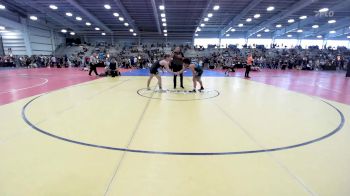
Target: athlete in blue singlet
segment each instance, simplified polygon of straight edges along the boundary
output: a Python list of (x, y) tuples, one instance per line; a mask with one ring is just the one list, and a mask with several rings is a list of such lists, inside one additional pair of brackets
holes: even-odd
[[(169, 65), (171, 60), (171, 56), (169, 55), (165, 55), (163, 60), (157, 61), (151, 66), (150, 71), (150, 76), (147, 82), (147, 89), (150, 90), (150, 83), (153, 77), (156, 77), (158, 81), (159, 89), (160, 90), (162, 90), (162, 84), (161, 77), (158, 70), (160, 68), (164, 68), (169, 72), (173, 73), (174, 72), (170, 70)], [(177, 74), (176, 72), (175, 74)]]
[(180, 74), (184, 72), (186, 68), (188, 68), (192, 71), (193, 77), (193, 83), (194, 89), (190, 92), (196, 92), (197, 82), (200, 84), (201, 88), (199, 89), (200, 93), (203, 89), (204, 90), (203, 84), (201, 78), (201, 77), (203, 73), (203, 68), (197, 63), (191, 63), (191, 60), (187, 58), (186, 57), (183, 61), (183, 69), (178, 73)]

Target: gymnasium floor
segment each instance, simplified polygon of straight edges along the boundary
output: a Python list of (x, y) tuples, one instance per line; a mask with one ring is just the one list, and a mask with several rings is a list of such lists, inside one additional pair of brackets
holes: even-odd
[[(164, 93), (145, 90), (147, 70), (123, 70), (123, 76), (116, 78), (103, 78), (89, 77), (86, 72), (73, 69), (0, 70), (0, 196), (27, 195), (64, 195), (169, 196), (205, 196), (209, 195), (222, 196), (296, 196), (307, 195), (350, 196), (350, 81), (344, 77), (344, 73), (332, 72), (283, 71), (267, 70), (252, 73), (252, 80), (242, 79), (243, 69), (226, 77), (220, 71), (206, 71), (204, 76), (205, 92), (194, 94), (172, 89), (172, 77), (163, 77), (164, 87), (169, 90)], [(191, 78), (185, 77), (185, 86), (190, 90)]]

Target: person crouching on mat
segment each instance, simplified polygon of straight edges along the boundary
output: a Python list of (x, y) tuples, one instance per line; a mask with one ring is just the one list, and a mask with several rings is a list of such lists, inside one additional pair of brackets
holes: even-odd
[[(172, 70), (170, 70), (169, 65), (171, 60), (171, 56), (167, 54), (166, 54), (163, 59), (155, 62), (150, 68), (150, 76), (147, 83), (147, 89), (150, 90), (150, 84), (153, 77), (156, 77), (158, 81), (159, 89), (160, 90), (162, 90), (162, 84), (161, 77), (158, 70), (160, 68), (165, 68), (168, 72), (173, 73), (174, 73)], [(178, 74), (179, 73), (175, 73), (176, 74)]]
[(201, 78), (201, 77), (203, 73), (203, 68), (197, 63), (191, 63), (191, 60), (187, 58), (186, 57), (183, 61), (183, 69), (177, 74), (180, 74), (184, 72), (186, 68), (188, 68), (192, 71), (193, 79), (193, 83), (194, 89), (191, 91), (189, 92), (196, 92), (197, 82), (199, 83), (201, 88), (199, 89), (200, 93), (203, 89), (204, 90), (203, 84)]

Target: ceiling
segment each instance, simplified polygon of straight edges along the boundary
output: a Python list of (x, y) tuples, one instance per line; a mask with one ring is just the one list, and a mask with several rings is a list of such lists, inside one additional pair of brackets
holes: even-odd
[[(49, 24), (57, 30), (66, 29), (74, 32), (78, 35), (91, 36), (102, 36), (102, 34), (118, 36), (137, 36), (153, 38), (164, 37), (164, 30), (167, 30), (167, 37), (175, 38), (210, 37), (221, 37), (234, 38), (238, 37), (283, 38), (287, 37), (308, 38), (316, 38), (316, 36), (342, 38), (347, 38), (350, 34), (350, 0), (230, 0), (98, 0), (0, 0), (0, 4), (5, 5), (8, 12), (12, 12), (24, 17), (37, 16), (39, 21)], [(329, 8), (328, 12), (317, 15), (317, 11), (323, 8)], [(163, 26), (161, 13), (165, 13), (166, 26)], [(203, 19), (210, 13), (214, 14), (207, 22)], [(274, 6), (274, 11), (267, 11), (268, 6)], [(53, 10), (48, 6), (55, 5), (59, 9)], [(214, 5), (220, 5), (219, 10), (213, 10)], [(165, 5), (165, 10), (160, 10), (159, 5)], [(105, 9), (104, 4), (110, 5), (111, 9)], [(288, 19), (294, 19), (295, 23), (288, 23)], [(67, 12), (73, 13), (72, 17), (66, 16)], [(254, 18), (254, 14), (260, 14), (260, 18)], [(329, 24), (328, 20), (335, 20), (335, 23)], [(299, 16), (308, 16), (302, 21)], [(77, 15), (81, 17), (81, 21), (76, 20)], [(314, 25), (320, 25), (317, 29), (311, 27)], [(241, 22), (244, 27), (237, 27)], [(120, 21), (119, 17), (123, 17), (124, 21)], [(92, 23), (87, 27), (86, 22)], [(283, 27), (276, 27), (277, 23)], [(195, 31), (200, 27), (202, 31)], [(332, 29), (336, 33), (329, 33)], [(247, 23), (248, 18), (253, 20)], [(118, 13), (118, 18), (113, 14)], [(1, 15), (6, 18), (6, 13)], [(199, 26), (203, 23), (204, 27)], [(100, 30), (96, 31), (97, 26)], [(124, 23), (128, 23), (127, 27)]]

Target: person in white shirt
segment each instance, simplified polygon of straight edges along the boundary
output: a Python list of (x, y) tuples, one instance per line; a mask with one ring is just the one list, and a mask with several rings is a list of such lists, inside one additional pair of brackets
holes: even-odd
[(89, 76), (90, 74), (90, 77), (93, 70), (96, 75), (97, 76), (98, 76), (97, 69), (96, 69), (98, 62), (97, 58), (97, 54), (95, 52), (90, 58), (90, 67)]

